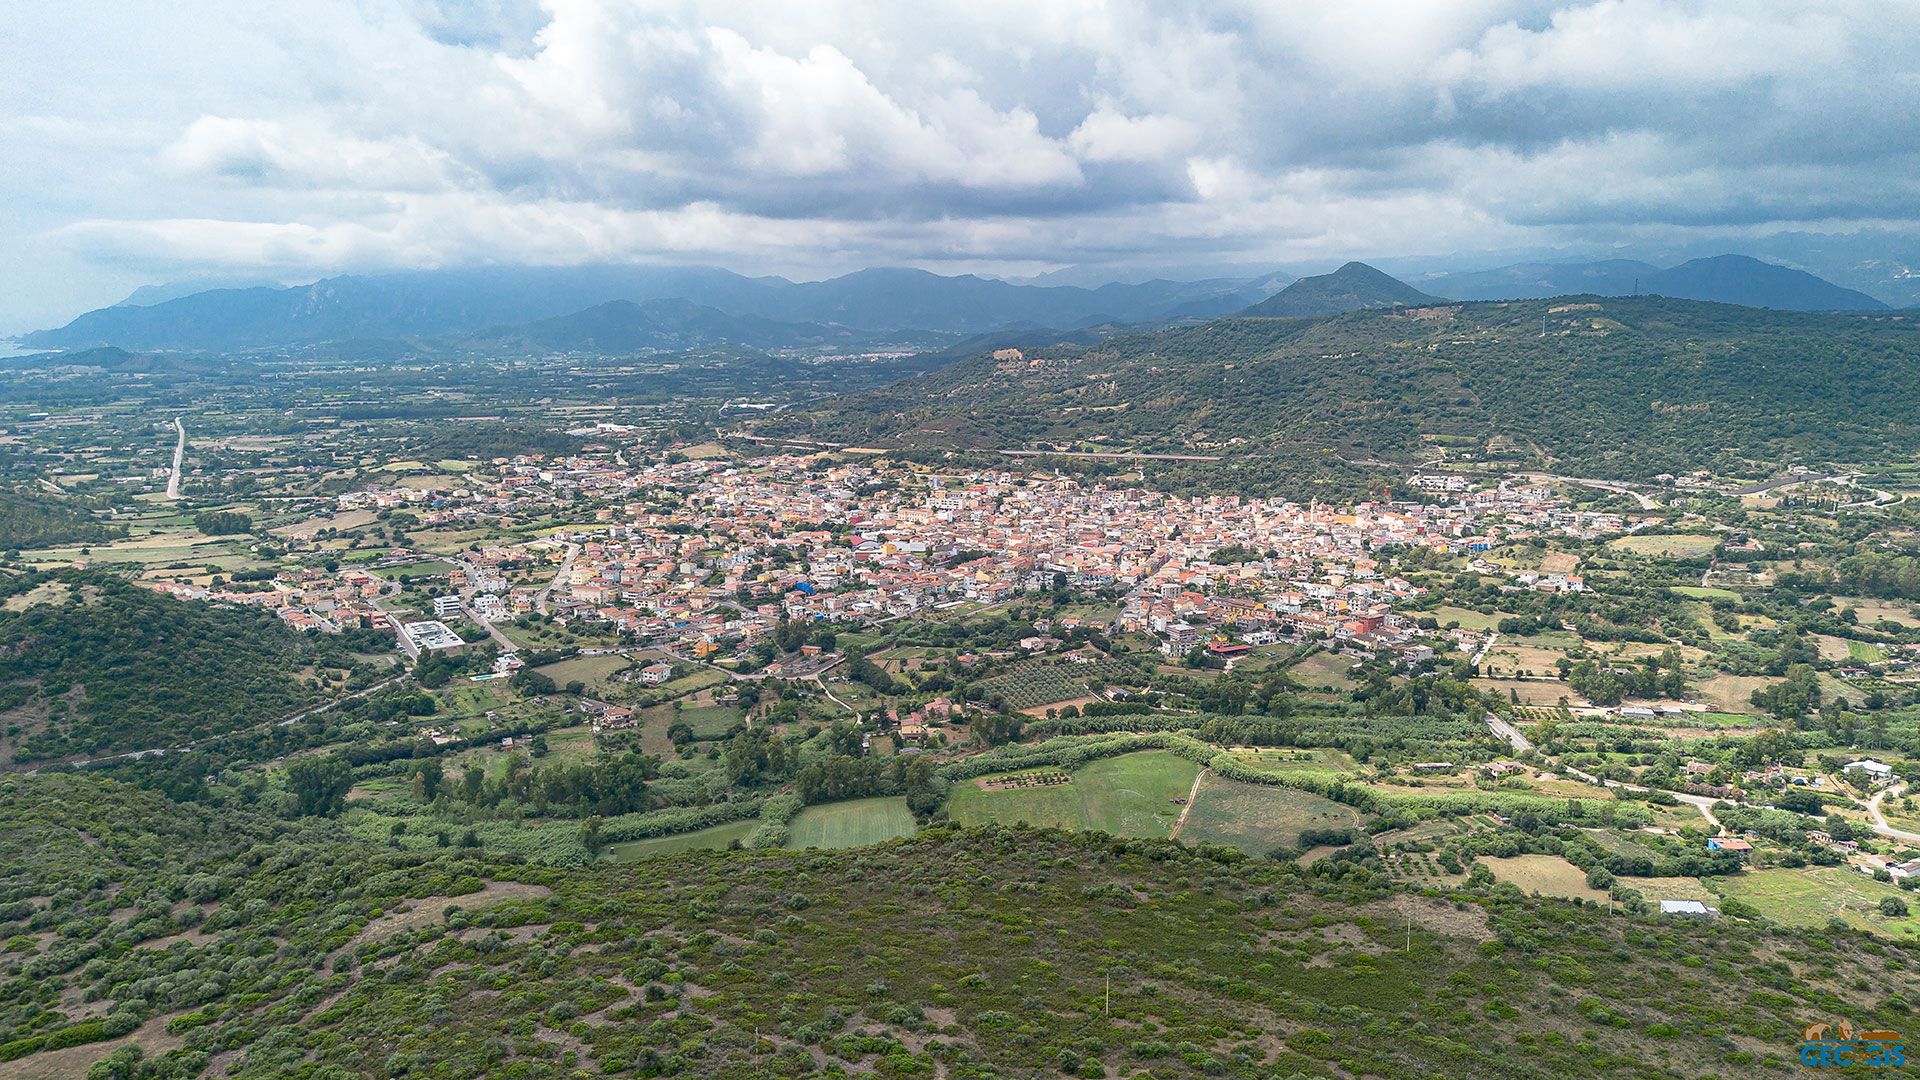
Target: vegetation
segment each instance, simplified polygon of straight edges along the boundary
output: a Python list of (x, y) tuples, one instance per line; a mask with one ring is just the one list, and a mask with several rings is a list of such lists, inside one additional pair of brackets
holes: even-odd
[(1877, 1029), (1908, 1023), (1909, 946), (1872, 946), (1848, 929), (1780, 930), (1735, 921), (1647, 923), (1486, 883), (1429, 899), (1391, 891), (1367, 846), (1310, 867), (1092, 833), (939, 827), (884, 851), (691, 853), (581, 870), (536, 869), (473, 850), (401, 851), (353, 839), (322, 818), (293, 822), (187, 807), (92, 776), (0, 779), (1, 953), (0, 1056), (28, 1064), (67, 1046), (129, 1078), (201, 1076), (217, 1060), (231, 1076), (328, 1075), (811, 1075), (835, 1069), (895, 1075), (1126, 1074), (1150, 1069), (1154, 1076), (1439, 1075), (1798, 1074), (1791, 1047), (1810, 1015), (1838, 1015)]
[(1043, 350), (1036, 362), (1006, 368), (985, 355), (881, 389), (763, 421), (762, 430), (876, 445), (911, 437), (914, 447), (1123, 450), (1223, 456), (1211, 466), (1169, 462), (1160, 481), (1175, 487), (1200, 482), (1219, 490), (1301, 492), (1300, 479), (1357, 480), (1333, 455), (1419, 460), (1427, 437), (1445, 438), (1492, 464), (1519, 464), (1537, 448), (1549, 464), (1572, 474), (1635, 477), (1713, 467), (1736, 474), (1752, 458), (1779, 463), (1872, 460), (1909, 453), (1920, 434), (1920, 403), (1901, 390), (1920, 375), (1920, 335), (1909, 322), (1869, 315), (1789, 313), (1652, 297), (1456, 304), (1417, 313), (1366, 310), (1324, 320), (1240, 319)]

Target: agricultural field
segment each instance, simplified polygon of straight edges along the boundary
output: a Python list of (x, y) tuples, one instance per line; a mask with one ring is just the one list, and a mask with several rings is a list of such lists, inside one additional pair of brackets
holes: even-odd
[(988, 789), (1006, 776), (991, 776), (956, 785), (950, 797), (949, 816), (965, 825), (1025, 822), (1035, 826), (1101, 830), (1118, 835), (1154, 838), (1169, 837), (1183, 807), (1173, 800), (1187, 798), (1200, 769), (1196, 764), (1166, 751), (1144, 751), (1091, 762), (1072, 773), (1071, 784), (992, 790)]
[(1610, 549), (1633, 554), (1669, 558), (1696, 558), (1711, 554), (1719, 545), (1719, 538), (1711, 535), (1689, 534), (1668, 535), (1638, 535), (1621, 537), (1607, 543)]
[(696, 739), (705, 740), (718, 739), (744, 722), (744, 713), (737, 707), (730, 705), (700, 705), (676, 709), (675, 719), (688, 724), (692, 729)]
[(1332, 687), (1337, 691), (1350, 690), (1356, 685), (1348, 673), (1355, 662), (1350, 658), (1323, 651), (1314, 654), (1296, 663), (1287, 669), (1288, 675), (1300, 685), (1311, 688)]
[(1673, 594), (1687, 598), (1705, 600), (1723, 599), (1737, 601), (1741, 598), (1739, 593), (1729, 589), (1706, 586), (1673, 586), (1668, 589)]
[(1469, 680), (1475, 688), (1505, 698), (1517, 697), (1523, 705), (1538, 706), (1556, 706), (1564, 697), (1570, 706), (1578, 708), (1589, 704), (1564, 683), (1554, 679), (1501, 679), (1477, 677)]
[(851, 848), (878, 843), (897, 837), (912, 835), (918, 827), (903, 797), (878, 797), (828, 803), (807, 807), (791, 823), (788, 847), (797, 849), (814, 848)]
[(1485, 614), (1468, 609), (1448, 605), (1439, 607), (1431, 613), (1443, 627), (1457, 623), (1463, 629), (1479, 631), (1493, 630), (1503, 616), (1499, 613)]
[(749, 819), (710, 827), (695, 831), (609, 845), (601, 856), (603, 861), (614, 863), (634, 862), (649, 857), (693, 850), (717, 850), (726, 848), (736, 841), (744, 842), (759, 822)]
[(1585, 872), (1557, 855), (1529, 854), (1509, 857), (1484, 857), (1477, 860), (1488, 867), (1498, 881), (1512, 883), (1525, 894), (1606, 902), (1607, 892), (1587, 886)]
[(1350, 828), (1364, 824), (1366, 817), (1352, 807), (1295, 789), (1271, 785), (1252, 784), (1226, 779), (1210, 772), (1203, 776), (1175, 836), (1187, 842), (1208, 842), (1236, 847), (1258, 856), (1279, 847), (1297, 847), (1300, 833), (1305, 830)]
[(1089, 680), (1131, 676), (1138, 673), (1130, 665), (1110, 659), (1102, 659), (1087, 663), (1078, 663), (1058, 657), (1032, 657), (1014, 664), (1006, 673), (977, 684), (987, 695), (1003, 697), (1010, 708), (1020, 710), (1041, 707), (1089, 697)]
[(1286, 749), (1254, 749), (1234, 751), (1235, 758), (1260, 771), (1277, 775), (1312, 775), (1330, 778), (1355, 775), (1359, 766), (1343, 751), (1335, 749)]
[(612, 684), (613, 677), (632, 665), (632, 661), (621, 655), (575, 657), (535, 669), (552, 679), (556, 685), (563, 687), (578, 680), (593, 693), (604, 693)]
[(1705, 883), (1721, 897), (1745, 902), (1773, 921), (1789, 926), (1808, 927), (1823, 926), (1835, 916), (1856, 928), (1908, 939), (1920, 938), (1920, 914), (1891, 919), (1879, 913), (1878, 902), (1887, 896), (1904, 899), (1912, 910), (1920, 910), (1920, 898), (1886, 883), (1876, 882), (1847, 867), (1809, 867), (1797, 869), (1775, 868), (1745, 871), (1735, 875), (1706, 879)]
[(1764, 676), (1739, 676), (1724, 674), (1718, 674), (1710, 678), (1699, 682), (1696, 689), (1699, 698), (1713, 706), (1713, 711), (1721, 713), (1751, 713), (1755, 711), (1751, 698), (1753, 692), (1780, 680)]

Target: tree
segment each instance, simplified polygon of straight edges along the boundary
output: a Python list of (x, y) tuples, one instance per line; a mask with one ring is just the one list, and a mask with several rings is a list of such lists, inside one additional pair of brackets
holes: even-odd
[(1906, 917), (1909, 913), (1909, 906), (1902, 897), (1889, 896), (1881, 899), (1878, 906), (1881, 913), (1886, 916), (1891, 918)]
[(308, 758), (297, 761), (288, 768), (287, 784), (296, 801), (296, 813), (301, 816), (324, 816), (336, 813), (344, 808), (345, 798), (353, 783), (351, 768), (344, 759), (336, 754), (320, 758)]
[(591, 853), (597, 854), (600, 850), (602, 845), (602, 820), (598, 815), (587, 818), (583, 823), (581, 830), (581, 840), (584, 847)]

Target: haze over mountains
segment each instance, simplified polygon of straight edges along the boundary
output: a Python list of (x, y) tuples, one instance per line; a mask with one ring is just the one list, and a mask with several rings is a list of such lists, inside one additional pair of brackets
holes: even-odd
[(1409, 284), (1360, 261), (1290, 283), (1286, 275), (1108, 284), (1096, 288), (1014, 283), (969, 275), (943, 276), (912, 269), (870, 269), (815, 283), (745, 276), (718, 268), (622, 266), (435, 270), (330, 278), (307, 285), (212, 289), (141, 304), (142, 299), (172, 296), (164, 286), (21, 339), (23, 344), (51, 350), (111, 345), (135, 350), (228, 351), (347, 341), (440, 339), (465, 347), (495, 346), (610, 353), (716, 346), (775, 349), (898, 343), (946, 346), (963, 337), (1026, 330), (1077, 331), (1085, 328), (1205, 320), (1228, 314), (1322, 318), (1362, 309), (1476, 300), (1643, 293), (1787, 310), (1881, 310), (1886, 304), (1799, 270), (1737, 255), (1692, 260), (1668, 269), (1630, 260), (1554, 264), (1524, 263), (1490, 270), (1422, 275)]

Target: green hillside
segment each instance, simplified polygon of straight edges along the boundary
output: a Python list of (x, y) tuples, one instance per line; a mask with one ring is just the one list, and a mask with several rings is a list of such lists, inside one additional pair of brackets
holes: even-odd
[(1812, 932), (1610, 918), (1603, 909), (1523, 898), (1509, 887), (1424, 896), (1391, 890), (1363, 865), (1327, 859), (1312, 869), (1157, 841), (1049, 831), (932, 829), (911, 840), (859, 851), (680, 853), (625, 866), (555, 871), (464, 851), (406, 852), (352, 840), (328, 822), (279, 822), (239, 807), (209, 810), (83, 775), (0, 779), (0, 1058), (11, 1075), (96, 1075), (120, 1077), (820, 1076), (1231, 1076), (1522, 1077), (1799, 1075), (1794, 1048), (1803, 1024), (1839, 1015), (1862, 1027), (1908, 1027), (1913, 949), (1838, 930)]
[(15, 762), (182, 745), (214, 735), (284, 717), (322, 697), (321, 675), (371, 682), (372, 673), (351, 651), (355, 635), (310, 635), (290, 629), (269, 611), (176, 600), (103, 573), (21, 574), (0, 583), (0, 715), (0, 761)]
[(1402, 311), (1362, 311), (1321, 321), (1231, 318), (1199, 326), (1035, 350), (1016, 360), (979, 356), (888, 387), (762, 421), (759, 433), (882, 446), (1166, 453), (1222, 457), (1244, 489), (1266, 472), (1284, 480), (1339, 470), (1340, 459), (1418, 462), (1441, 440), (1496, 463), (1544, 465), (1570, 473), (1631, 478), (1709, 466), (1735, 473), (1761, 465), (1906, 458), (1920, 441), (1920, 336), (1914, 321), (1896, 316), (1775, 312), (1668, 298), (1586, 298), (1462, 304)]

